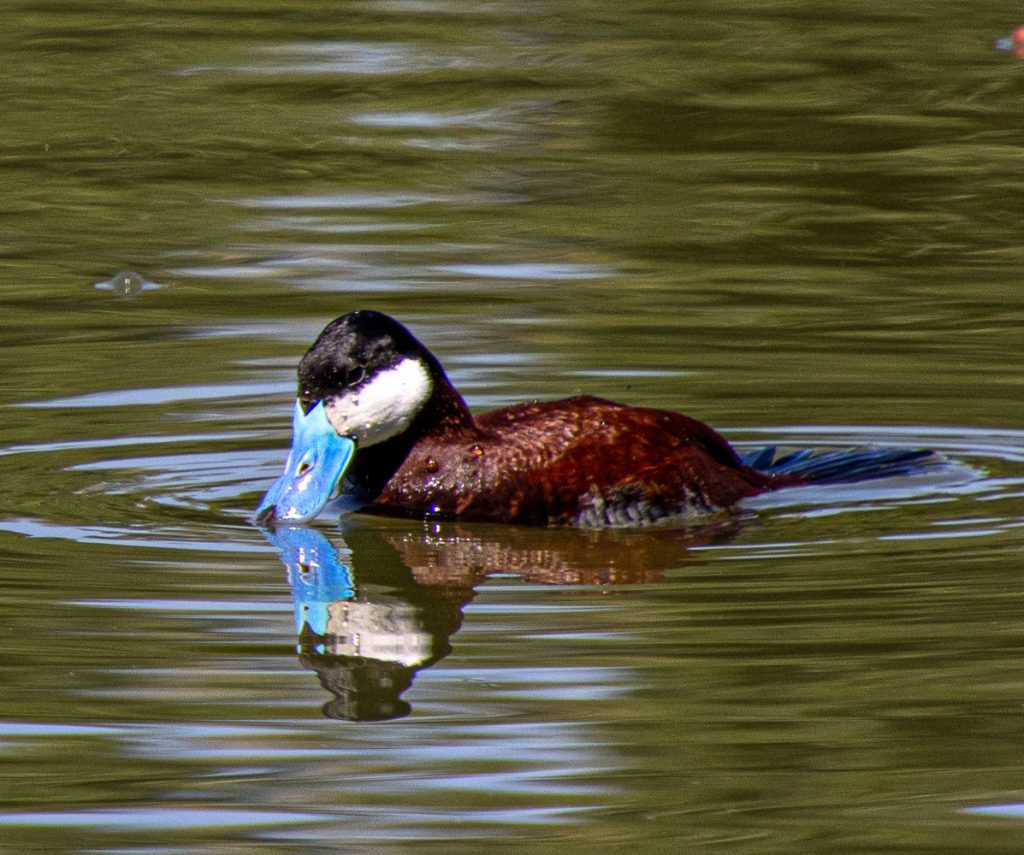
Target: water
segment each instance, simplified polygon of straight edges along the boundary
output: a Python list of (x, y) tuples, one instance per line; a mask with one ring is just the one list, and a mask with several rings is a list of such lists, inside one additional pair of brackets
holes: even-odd
[[(526, 852), (1018, 852), (1024, 800), (1020, 605), (1024, 596), (1024, 429), (1020, 417), (1024, 65), (992, 44), (1018, 23), (999, 5), (765, 2), (641, 6), (432, 2), (141, 2), (128, 5), (7, 3), (0, 43), (0, 312), (0, 669), (0, 847), (9, 852), (482, 852), (502, 845)], [(295, 542), (269, 542), (246, 518), (284, 460), (296, 359), (326, 320), (361, 305), (394, 313), (435, 349), (474, 408), (581, 392), (685, 411), (717, 426), (742, 447), (889, 444), (942, 449), (957, 465), (939, 477), (771, 496), (714, 525), (682, 531), (582, 533), (347, 517)], [(328, 649), (296, 630), (297, 620), (347, 628), (350, 642)]]

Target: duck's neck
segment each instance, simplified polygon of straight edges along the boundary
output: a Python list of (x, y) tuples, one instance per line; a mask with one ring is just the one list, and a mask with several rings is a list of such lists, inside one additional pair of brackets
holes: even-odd
[(433, 393), (416, 417), (406, 434), (411, 435), (414, 442), (428, 434), (445, 433), (475, 428), (476, 422), (463, 398), (452, 385), (442, 370), (435, 374), (433, 384)]
[(357, 451), (345, 479), (348, 492), (360, 502), (369, 503), (377, 496), (404, 462), (415, 445), (426, 437), (440, 438), (457, 433), (462, 434), (476, 430), (476, 422), (464, 400), (447, 379), (443, 371), (434, 377), (434, 392), (407, 429), (400, 434), (380, 443)]

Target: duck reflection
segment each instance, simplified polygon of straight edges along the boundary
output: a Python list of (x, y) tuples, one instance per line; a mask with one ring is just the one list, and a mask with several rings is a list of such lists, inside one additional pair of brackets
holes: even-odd
[(357, 584), (352, 549), (339, 537), (335, 546), (320, 531), (310, 528), (280, 528), (266, 534), (284, 562), (293, 597), (299, 661), (307, 669), (315, 671), (323, 687), (335, 696), (322, 709), (326, 717), (358, 721), (378, 721), (404, 717), (411, 709), (400, 696), (411, 684), (415, 673), (450, 653), (449, 639), (461, 625), (463, 605), (473, 598), (472, 587), (418, 585), (395, 555), (371, 543)]
[(738, 524), (732, 519), (698, 528), (639, 532), (517, 529), (505, 526), (472, 526), (448, 523), (400, 530), (374, 527), (373, 523), (354, 524), (329, 540), (320, 529), (287, 526), (264, 532), (285, 565), (293, 596), (299, 662), (316, 673), (322, 686), (335, 697), (322, 707), (326, 717), (355, 721), (380, 721), (405, 717), (412, 708), (402, 697), (418, 672), (451, 653), (451, 638), (461, 626), (464, 607), (474, 598), (475, 588), (491, 575), (513, 575), (531, 583), (573, 586), (625, 586), (659, 581), (666, 569), (681, 565), (686, 547), (709, 544), (732, 536)]

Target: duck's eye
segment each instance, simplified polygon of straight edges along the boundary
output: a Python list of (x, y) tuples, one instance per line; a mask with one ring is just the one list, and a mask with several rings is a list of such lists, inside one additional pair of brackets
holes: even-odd
[(355, 386), (361, 382), (365, 376), (365, 369), (361, 366), (356, 366), (353, 368), (349, 369), (345, 372), (343, 384), (347, 387)]

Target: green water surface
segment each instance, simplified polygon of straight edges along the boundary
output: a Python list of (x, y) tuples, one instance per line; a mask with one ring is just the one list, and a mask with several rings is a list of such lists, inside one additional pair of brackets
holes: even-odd
[[(830, 2), (501, 3), (452, 0), (192, 0), (40, 3), (10, 0), (0, 35), (0, 849), (14, 853), (483, 852), (1018, 853), (1024, 824), (1024, 433), (1022, 423), (1024, 155), (1024, 64), (993, 46), (1018, 23), (1005, 4)], [(683, 411), (714, 424), (742, 447), (932, 446), (958, 464), (947, 476), (766, 498), (710, 526), (681, 531), (582, 533), (369, 518), (322, 521), (301, 554), (270, 542), (247, 518), (285, 456), (297, 357), (328, 319), (361, 306), (394, 313), (437, 353), (473, 408), (585, 392)], [(346, 649), (326, 650), (295, 630), (331, 605), (330, 618), (364, 630)], [(119, 296), (114, 277), (134, 270), (137, 294)]]

